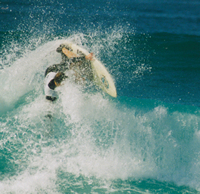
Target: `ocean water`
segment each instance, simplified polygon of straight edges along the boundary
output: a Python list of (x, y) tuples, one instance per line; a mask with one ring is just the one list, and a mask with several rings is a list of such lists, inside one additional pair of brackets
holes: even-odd
[[(200, 52), (200, 0), (107, 0), (86, 0), (48, 0), (14, 0), (1, 0), (0, 5), (0, 132), (0, 194), (26, 194), (45, 193), (49, 194), (72, 193), (132, 193), (136, 194), (149, 193), (191, 194), (200, 192)], [(53, 104), (46, 102), (43, 89), (44, 75), (45, 69), (50, 65), (60, 62), (61, 58), (55, 50), (65, 40), (72, 41), (93, 53), (107, 68), (115, 81), (118, 97), (112, 98), (93, 85), (78, 85), (69, 81), (60, 87), (60, 95), (58, 101)], [(44, 116), (50, 111), (53, 116), (52, 122)]]

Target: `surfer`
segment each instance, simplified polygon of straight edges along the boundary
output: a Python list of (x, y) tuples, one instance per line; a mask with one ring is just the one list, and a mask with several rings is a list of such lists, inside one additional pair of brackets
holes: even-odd
[(48, 67), (45, 72), (45, 91), (46, 99), (51, 101), (55, 101), (58, 97), (58, 95), (56, 91), (56, 87), (60, 86), (62, 81), (69, 77), (65, 75), (65, 71), (68, 70), (73, 70), (76, 78), (75, 79), (76, 82), (80, 80), (80, 79), (85, 80), (84, 75), (91, 81), (93, 78), (92, 70), (90, 64), (90, 62), (93, 58), (93, 53), (87, 54), (89, 55), (85, 55), (79, 51), (79, 55), (75, 55), (74, 53), (70, 51), (70, 48), (66, 45), (63, 44), (58, 47), (56, 51), (60, 53), (61, 53), (62, 59), (62, 60), (59, 64), (55, 64)]

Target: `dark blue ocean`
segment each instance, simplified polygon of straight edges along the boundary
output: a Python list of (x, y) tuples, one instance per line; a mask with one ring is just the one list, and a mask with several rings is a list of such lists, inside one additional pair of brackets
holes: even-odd
[[(0, 180), (0, 194), (64, 194), (72, 193), (113, 194), (128, 193), (139, 194), (143, 193), (154, 194), (188, 194), (200, 192), (200, 21), (200, 0), (71, 0), (0, 0), (0, 7)], [(72, 82), (66, 82), (60, 89), (60, 96), (56, 103), (51, 104), (45, 100), (44, 91), (44, 72), (48, 66), (61, 61), (61, 56), (56, 52), (56, 48), (65, 40), (71, 41), (94, 53), (96, 57), (104, 64), (112, 76), (116, 85), (118, 97), (114, 98), (103, 92), (92, 84), (78, 85)], [(53, 116), (52, 122), (45, 116), (49, 111)]]

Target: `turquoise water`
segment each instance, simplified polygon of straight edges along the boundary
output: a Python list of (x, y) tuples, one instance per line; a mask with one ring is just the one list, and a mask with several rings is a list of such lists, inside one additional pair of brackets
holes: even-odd
[[(1, 1), (0, 6), (0, 46), (1, 50), (0, 67), (0, 193), (132, 193), (198, 193), (200, 189), (200, 165), (199, 160), (200, 134), (199, 130), (200, 120), (200, 94), (199, 90), (200, 60), (200, 31), (199, 27), (200, 15), (200, 1), (133, 1), (52, 1)], [(114, 78), (118, 94), (118, 98), (112, 98), (92, 85), (79, 86), (68, 80), (60, 89), (60, 95), (58, 101), (53, 104), (46, 102), (43, 89), (44, 73), (49, 65), (60, 62), (61, 56), (54, 51), (65, 40), (71, 40), (94, 54), (107, 68)], [(50, 112), (53, 116), (52, 122), (44, 116)]]

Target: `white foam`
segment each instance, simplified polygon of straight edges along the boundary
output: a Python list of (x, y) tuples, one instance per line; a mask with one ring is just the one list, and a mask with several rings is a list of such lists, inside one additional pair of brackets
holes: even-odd
[[(74, 84), (71, 80), (66, 80), (65, 84), (60, 88), (60, 97), (54, 105), (44, 100), (43, 85), (44, 72), (47, 66), (60, 61), (60, 55), (53, 51), (64, 40), (55, 40), (39, 47), (35, 50), (24, 54), (21, 58), (17, 59), (10, 67), (3, 69), (0, 73), (0, 81), (5, 84), (0, 86), (1, 91), (0, 98), (4, 111), (21, 97), (31, 91), (34, 93), (26, 96), (32, 98), (9, 114), (5, 122), (1, 132), (8, 136), (0, 144), (3, 147), (9, 140), (14, 146), (18, 141), (23, 142), (20, 151), (24, 163), (21, 164), (24, 168), (12, 176), (3, 179), (0, 184), (0, 190), (4, 193), (38, 193), (43, 192), (56, 193), (59, 182), (59, 171), (65, 174), (71, 174), (76, 177), (82, 175), (86, 177), (95, 177), (101, 180), (125, 179), (150, 178), (173, 182), (177, 184), (184, 185), (190, 184), (193, 187), (199, 187), (199, 164), (198, 160), (199, 134), (198, 128), (199, 120), (198, 116), (177, 112), (169, 112), (167, 108), (163, 106), (159, 106), (147, 111), (139, 111), (134, 107), (128, 108), (117, 100), (111, 100), (100, 92), (88, 93), (84, 91), (82, 86)], [(48, 136), (45, 135), (47, 124), (43, 118), (48, 110), (55, 114), (54, 132)], [(79, 39), (76, 36), (69, 39), (82, 42), (83, 37)], [(13, 163), (20, 164), (20, 160), (16, 159)], [(20, 138), (19, 134), (26, 134)], [(71, 184), (69, 179), (66, 184)], [(59, 137), (58, 140), (54, 135)], [(68, 132), (66, 136), (65, 131)]]

